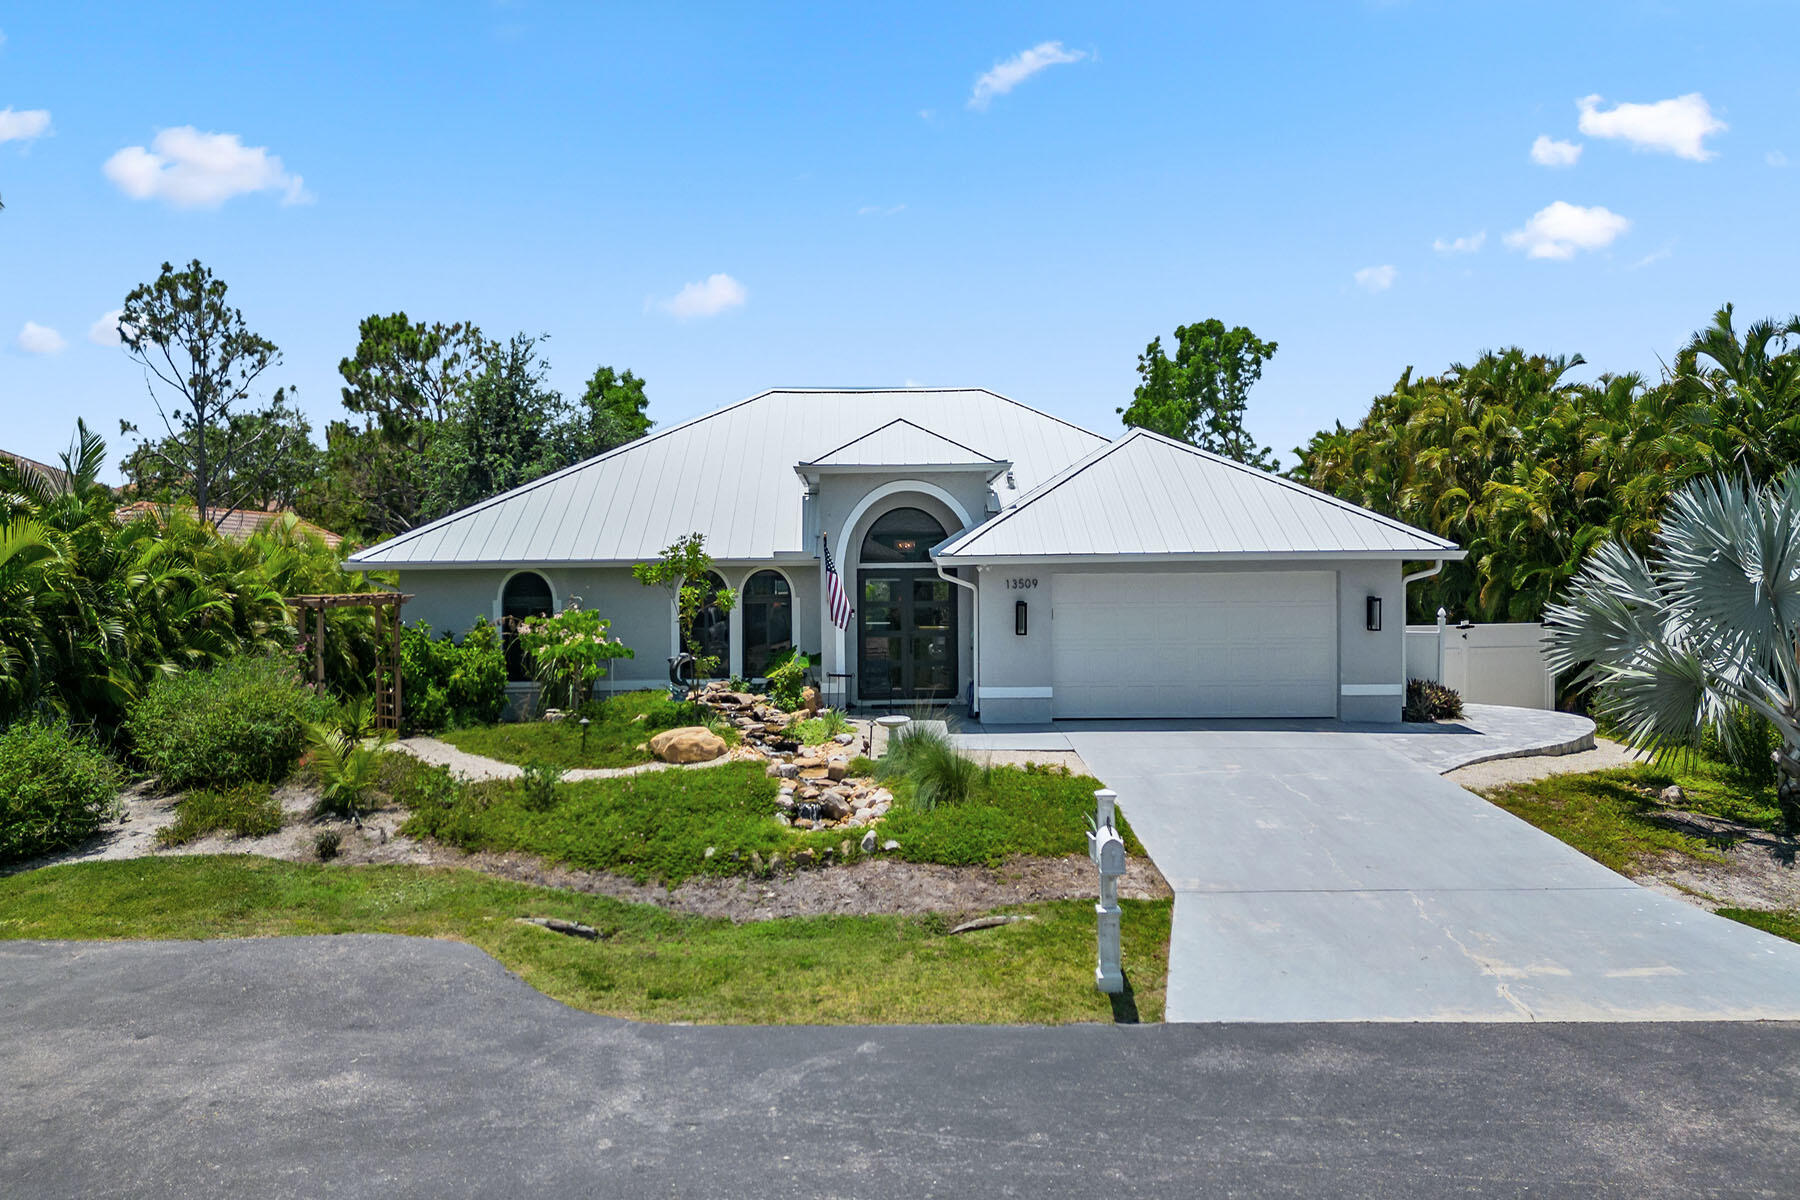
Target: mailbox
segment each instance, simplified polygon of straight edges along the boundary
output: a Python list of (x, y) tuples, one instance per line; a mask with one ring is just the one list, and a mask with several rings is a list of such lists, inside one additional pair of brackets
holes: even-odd
[(1088, 833), (1090, 856), (1096, 865), (1099, 877), (1099, 901), (1096, 905), (1097, 929), (1096, 988), (1104, 993), (1120, 993), (1125, 988), (1121, 961), (1120, 928), (1121, 910), (1117, 900), (1117, 884), (1126, 871), (1126, 858), (1123, 840), (1115, 826), (1116, 794), (1108, 788), (1095, 791), (1096, 809), (1093, 830)]

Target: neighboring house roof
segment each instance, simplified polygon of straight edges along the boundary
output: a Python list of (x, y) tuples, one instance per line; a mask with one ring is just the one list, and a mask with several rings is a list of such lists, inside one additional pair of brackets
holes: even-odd
[(933, 555), (940, 560), (1067, 558), (1120, 559), (1244, 558), (1334, 556), (1459, 559), (1465, 554), (1454, 544), (1307, 487), (1143, 429), (1134, 429), (1031, 491), (991, 519), (946, 541)]
[[(228, 540), (241, 543), (276, 519), (285, 516), (295, 516), (289, 510), (240, 509), (219, 516), (215, 523), (220, 534)], [(141, 499), (122, 506), (116, 511), (120, 520), (130, 520), (144, 513), (160, 514), (168, 509), (168, 505)], [(295, 515), (297, 531), (317, 536), (334, 549), (342, 543), (342, 536)]]
[[(348, 561), (358, 567), (551, 564), (565, 562), (637, 562), (654, 558), (678, 539), (696, 531), (706, 534), (706, 551), (719, 561), (758, 560), (809, 552), (802, 525), (803, 488), (793, 469), (900, 420), (966, 451), (976, 445), (1006, 454), (1013, 464), (1013, 481), (997, 487), (1003, 505), (1101, 445), (1105, 438), (985, 389), (775, 389), (643, 438), (359, 552)], [(894, 429), (893, 440), (916, 436)]]
[(1002, 461), (981, 453), (903, 418), (898, 418), (879, 428), (864, 434), (803, 466), (893, 466), (977, 464), (999, 466)]
[(66, 479), (66, 474), (62, 469), (0, 448), (0, 458), (7, 459), (20, 466), (34, 468), (43, 474), (60, 487)]

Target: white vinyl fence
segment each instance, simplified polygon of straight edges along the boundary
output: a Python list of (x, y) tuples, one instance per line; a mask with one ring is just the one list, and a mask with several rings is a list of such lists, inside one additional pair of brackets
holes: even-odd
[(1535, 623), (1504, 623), (1466, 626), (1446, 625), (1442, 617), (1437, 625), (1408, 625), (1405, 631), (1406, 678), (1434, 679), (1456, 690), (1466, 702), (1553, 710), (1556, 696), (1554, 676), (1545, 662), (1542, 649), (1543, 627)]

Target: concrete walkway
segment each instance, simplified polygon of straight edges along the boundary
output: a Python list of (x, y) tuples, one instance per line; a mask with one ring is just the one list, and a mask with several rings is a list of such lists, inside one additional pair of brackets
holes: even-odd
[(26, 1198), (547, 1197), (1158, 1197), (1671, 1197), (1800, 1194), (1800, 1027), (1785, 1025), (1432, 1025), (857, 1028), (654, 1027), (597, 1017), (546, 1000), (474, 948), (435, 940), (354, 936), (169, 943), (0, 943), (0, 1196)]
[(1505, 746), (1454, 733), (1428, 735), (1350, 727), (1306, 731), (1226, 722), (1188, 729), (1150, 729), (1123, 722), (1085, 724), (1062, 735), (1095, 773), (1119, 792), (1122, 810), (1177, 893), (1167, 1013), (1177, 1021), (1800, 1019), (1800, 946), (1650, 892), (1439, 776), (1475, 746), (1490, 752)]

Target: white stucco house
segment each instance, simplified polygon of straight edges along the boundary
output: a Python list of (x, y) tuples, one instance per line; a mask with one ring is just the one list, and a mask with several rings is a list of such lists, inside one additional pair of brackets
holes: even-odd
[[(606, 615), (637, 657), (616, 662), (607, 689), (664, 684), (675, 637), (671, 597), (638, 584), (629, 571), (688, 533), (701, 532), (724, 585), (739, 589), (740, 604), (707, 631), (733, 675), (757, 677), (772, 657), (793, 646), (823, 656), (817, 672), (829, 698), (866, 706), (921, 700), (967, 706), (987, 723), (1109, 717), (1340, 717), (1347, 720), (1398, 720), (1402, 699), (1406, 569), (1422, 574), (1465, 553), (1449, 542), (1297, 484), (1139, 429), (1110, 439), (984, 389), (772, 390), (664, 430), (359, 552), (348, 561), (356, 568), (396, 571), (413, 599), (405, 615), (460, 634), (482, 615), (494, 620), (560, 608), (575, 598)], [(827, 543), (855, 612), (842, 629), (830, 620), (822, 548)]]

